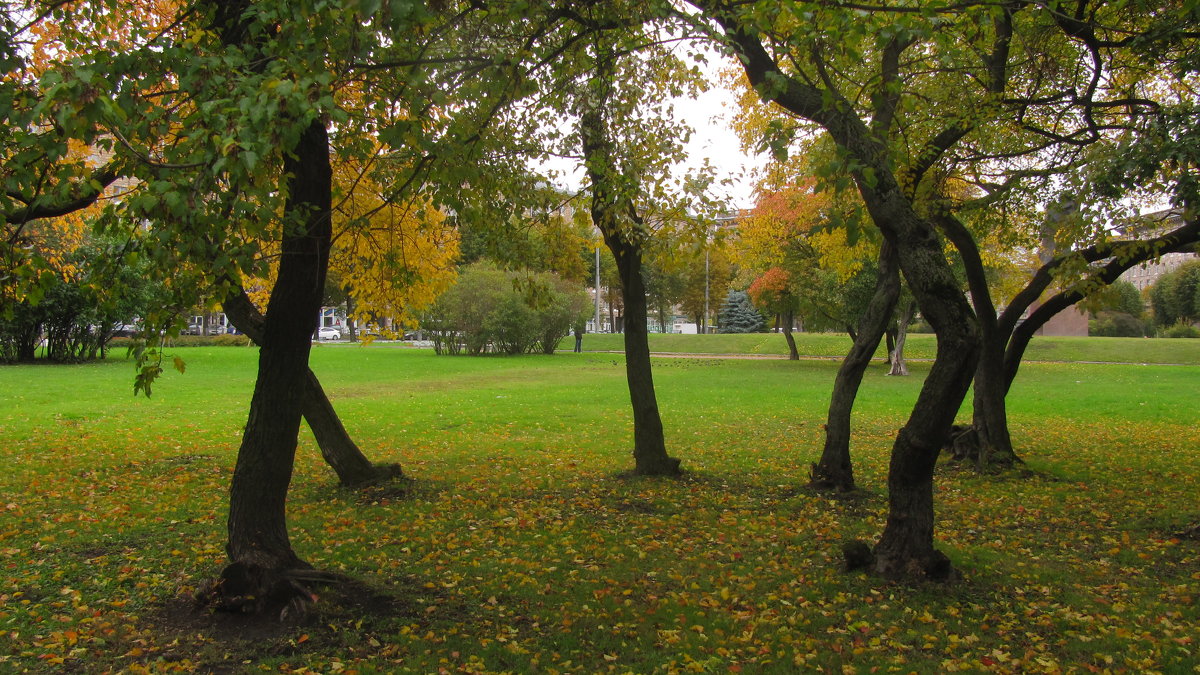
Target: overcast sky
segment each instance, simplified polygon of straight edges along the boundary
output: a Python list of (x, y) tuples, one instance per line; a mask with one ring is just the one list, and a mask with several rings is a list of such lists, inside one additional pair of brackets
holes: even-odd
[[(690, 161), (680, 168), (681, 172), (702, 166), (705, 159), (715, 168), (718, 181), (729, 180), (729, 186), (714, 185), (714, 196), (728, 201), (730, 209), (753, 207), (753, 173), (765, 164), (767, 155), (748, 155), (741, 150), (740, 143), (729, 125), (737, 105), (734, 94), (718, 84), (716, 72), (725, 65), (714, 53), (705, 69), (711, 71), (713, 86), (695, 99), (680, 98), (675, 101), (675, 113), (695, 130), (685, 148)], [(581, 168), (575, 160), (559, 159), (543, 163), (541, 168), (560, 172), (557, 181), (570, 189), (578, 189), (584, 182)]]

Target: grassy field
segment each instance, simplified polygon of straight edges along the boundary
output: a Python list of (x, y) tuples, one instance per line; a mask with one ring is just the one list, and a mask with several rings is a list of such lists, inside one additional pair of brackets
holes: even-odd
[[(1034, 337), (1027, 350), (1026, 361), (1174, 364), (1200, 365), (1200, 340), (1183, 339), (1106, 338), (1098, 337)], [(650, 347), (654, 352), (681, 353), (787, 355), (787, 347), (783, 334), (759, 333), (755, 334), (691, 335), (667, 334), (650, 334)], [(794, 333), (798, 350), (803, 356), (841, 358), (848, 350), (852, 340), (845, 334), (819, 333)], [(934, 336), (929, 334), (909, 334), (905, 353), (911, 359), (933, 359), (936, 348)], [(590, 351), (623, 351), (623, 336), (619, 334), (590, 334), (584, 337), (584, 349)], [(568, 340), (561, 346), (569, 348), (574, 345)], [(885, 354), (881, 347), (877, 355), (881, 357)]]
[[(835, 361), (656, 358), (655, 376), (670, 449), (690, 472), (683, 480), (626, 479), (631, 433), (622, 357), (610, 354), (459, 358), (383, 344), (318, 346), (312, 361), (352, 434), (373, 459), (400, 461), (414, 482), (354, 492), (338, 488), (306, 432), (302, 439), (288, 513), (294, 546), (316, 567), (348, 574), (367, 585), (324, 588), (314, 618), (300, 624), (206, 615), (189, 604), (195, 586), (221, 567), (226, 492), (252, 386), (257, 351), (249, 348), (178, 348), (188, 372), (167, 372), (151, 400), (131, 398), (133, 365), (119, 357), (99, 365), (0, 367), (0, 672), (292, 672), (296, 673), (487, 672), (846, 672), (1197, 672), (1200, 542), (1173, 536), (1200, 519), (1200, 454), (1195, 401), (1200, 367), (1036, 363), (1025, 366), (1010, 398), (1014, 439), (1028, 463), (1023, 471), (987, 478), (947, 463), (937, 477), (938, 538), (965, 578), (950, 586), (910, 587), (838, 570), (844, 540), (877, 536), (884, 522), (887, 452), (929, 365), (917, 362), (910, 378), (888, 378), (874, 365), (863, 386), (853, 449), (863, 495), (833, 501), (802, 487), (817, 452)], [(1184, 341), (1147, 340), (1136, 353), (1194, 364), (1174, 351)]]

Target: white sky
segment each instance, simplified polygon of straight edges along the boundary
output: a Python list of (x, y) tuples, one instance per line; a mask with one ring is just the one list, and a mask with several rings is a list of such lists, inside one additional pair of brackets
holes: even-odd
[[(713, 189), (713, 197), (727, 201), (730, 209), (753, 207), (753, 173), (767, 163), (767, 155), (751, 155), (742, 151), (740, 143), (730, 125), (737, 104), (735, 95), (719, 85), (716, 73), (726, 63), (714, 54), (704, 70), (712, 72), (710, 89), (694, 98), (680, 97), (674, 101), (675, 113), (695, 130), (684, 148), (689, 160), (677, 169), (681, 173), (701, 167), (706, 159), (715, 170), (717, 182)], [(555, 170), (560, 173), (558, 181), (575, 190), (583, 183), (582, 170), (574, 160), (560, 159), (545, 163), (539, 168)]]
[(753, 206), (753, 173), (766, 163), (767, 155), (749, 155), (741, 150), (740, 143), (731, 127), (732, 117), (737, 108), (734, 94), (723, 87), (714, 84), (708, 91), (700, 94), (696, 100), (681, 99), (676, 101), (676, 110), (695, 131), (686, 146), (686, 151), (691, 160), (690, 165), (699, 166), (705, 157), (716, 170), (718, 179), (726, 179), (731, 182), (730, 186), (717, 189), (717, 196), (727, 198), (731, 208), (749, 208)]

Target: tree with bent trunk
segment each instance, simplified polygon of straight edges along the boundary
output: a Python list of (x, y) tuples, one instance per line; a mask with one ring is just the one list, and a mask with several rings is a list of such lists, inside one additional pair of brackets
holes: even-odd
[[(924, 34), (909, 22), (880, 33), (891, 21), (880, 18), (880, 25), (838, 24), (851, 35), (884, 35), (866, 58), (862, 54), (853, 70), (872, 79), (868, 97), (856, 99), (870, 104), (856, 106), (840, 87), (854, 85), (835, 81), (830, 54), (841, 48), (821, 33), (775, 32), (770, 21), (754, 15), (752, 10), (715, 2), (695, 2), (721, 27), (722, 37), (738, 56), (751, 84), (762, 97), (823, 128), (839, 149), (847, 174), (854, 180), (868, 213), (890, 246), (923, 314), (938, 334), (938, 354), (911, 416), (896, 438), (889, 469), (889, 514), (886, 527), (874, 549), (874, 569), (883, 576), (944, 578), (953, 574), (950, 564), (933, 545), (933, 467), (969, 384), (978, 355), (978, 323), (947, 262), (933, 224), (921, 214), (918, 187), (936, 161), (971, 128), (965, 120), (953, 119), (938, 132), (928, 133), (926, 143), (910, 153), (891, 146), (893, 125), (900, 121), (902, 92), (900, 58)], [(1006, 60), (1008, 13), (1000, 12), (994, 23), (993, 42), (982, 56), (983, 65)], [(831, 8), (832, 21), (852, 15), (851, 11)], [(1003, 81), (991, 80), (987, 86), (1002, 92)], [(863, 63), (877, 64), (878, 71), (863, 71)]]
[(628, 167), (622, 169), (614, 136), (612, 108), (618, 103), (614, 91), (618, 68), (616, 49), (609, 36), (598, 33), (594, 43), (594, 68), (578, 101), (579, 113), (578, 131), (584, 164), (591, 187), (590, 213), (616, 263), (624, 308), (624, 337), (627, 379), (634, 419), (634, 473), (640, 475), (679, 475), (681, 460), (668, 455), (652, 377), (647, 323), (648, 313), (642, 261), (646, 240), (652, 235), (636, 200), (640, 188), (637, 174)]

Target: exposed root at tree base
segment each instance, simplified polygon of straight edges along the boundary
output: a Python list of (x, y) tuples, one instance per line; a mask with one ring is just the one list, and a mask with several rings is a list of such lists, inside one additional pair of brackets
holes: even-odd
[[(345, 631), (371, 631), (373, 626), (392, 626), (401, 618), (405, 624), (417, 623), (429, 629), (431, 621), (447, 621), (445, 616), (430, 616), (429, 608), (436, 605), (452, 617), (463, 616), (470, 608), (456, 604), (438, 589), (428, 589), (423, 578), (408, 577), (376, 586), (356, 579), (321, 573), (322, 578), (332, 577), (338, 581), (320, 588), (320, 596), (304, 621), (280, 621), (278, 615), (220, 611), (197, 607), (194, 594), (190, 593), (168, 600), (145, 617), (154, 633), (170, 645), (157, 654), (160, 662), (167, 667), (178, 662), (190, 671), (223, 674), (247, 672), (246, 663), (272, 658), (288, 658), (301, 654), (346, 653)], [(352, 646), (351, 650), (370, 651), (377, 648), (365, 644)]]
[(1178, 538), (1183, 539), (1200, 540), (1200, 523), (1197, 524), (1175, 535)]
[(1012, 451), (995, 452), (993, 448), (985, 447), (976, 428), (970, 425), (952, 425), (944, 449), (954, 461), (973, 465), (978, 472), (998, 473), (1025, 462)]
[(841, 473), (824, 469), (819, 464), (813, 463), (810, 469), (810, 481), (808, 485), (812, 489), (826, 492), (849, 493), (855, 491), (856, 487), (852, 475), (848, 476)]
[(936, 550), (924, 557), (911, 557), (903, 560), (881, 559), (875, 550), (867, 542), (860, 540), (851, 540), (842, 545), (843, 571), (849, 572), (863, 570), (892, 581), (905, 582), (953, 582), (961, 579), (961, 574), (953, 566), (947, 556)]
[(961, 579), (961, 575), (957, 569), (953, 567), (949, 558), (939, 551), (935, 550), (924, 556), (911, 556), (898, 559), (883, 557), (876, 549), (875, 553), (874, 571), (879, 575), (889, 580), (907, 582), (953, 582)]
[(302, 622), (307, 618), (318, 597), (313, 588), (346, 582), (346, 577), (332, 573), (308, 569), (269, 569), (242, 562), (233, 562), (224, 568), (218, 578), (201, 585), (195, 596), (196, 604), (216, 611), (273, 616), (284, 622)]

